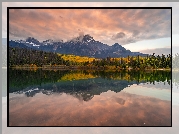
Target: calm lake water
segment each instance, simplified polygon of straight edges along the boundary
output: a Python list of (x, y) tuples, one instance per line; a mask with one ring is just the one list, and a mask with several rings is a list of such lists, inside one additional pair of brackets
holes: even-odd
[(141, 72), (137, 71), (125, 72), (126, 71), (119, 72), (91, 71), (59, 71), (38, 70), (34, 71), (22, 70), (9, 70), (9, 125), (12, 126), (171, 126), (171, 71), (149, 71)]

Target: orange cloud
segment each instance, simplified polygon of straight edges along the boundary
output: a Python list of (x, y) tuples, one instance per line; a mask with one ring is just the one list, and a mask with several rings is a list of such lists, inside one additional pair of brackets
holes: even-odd
[[(45, 40), (50, 38), (55, 40), (58, 39), (68, 40), (75, 36), (78, 36), (78, 29), (82, 30), (85, 34), (89, 34), (94, 37), (94, 39), (101, 41), (105, 43), (110, 44), (113, 42), (118, 42), (121, 44), (125, 44), (142, 40), (159, 38), (164, 37), (169, 37), (171, 34), (171, 14), (170, 9), (162, 9), (158, 10), (136, 9), (10, 9), (9, 20), (10, 28), (10, 38), (26, 38), (32, 36), (40, 40)], [(119, 33), (125, 33), (125, 38), (112, 38), (117, 37)], [(19, 32), (15, 34), (11, 34), (15, 31)], [(26, 31), (25, 34), (21, 31)], [(137, 31), (137, 33), (133, 31)]]

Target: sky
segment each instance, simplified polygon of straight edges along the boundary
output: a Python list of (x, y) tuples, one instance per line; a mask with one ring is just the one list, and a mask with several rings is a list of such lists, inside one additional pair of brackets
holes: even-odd
[[(94, 39), (110, 46), (117, 42), (124, 47), (134, 52), (140, 52), (153, 54), (153, 52), (157, 54), (167, 54), (171, 53), (171, 9), (10, 9), (9, 16), (9, 35), (10, 39), (25, 39), (28, 37), (33, 37), (41, 41), (49, 39), (56, 40), (60, 40), (67, 41), (74, 38), (78, 36), (82, 36), (86, 34), (91, 35)], [(20, 6), (31, 6), (32, 4), (22, 3), (21, 2)], [(34, 6), (39, 6), (39, 3), (33, 3), (33, 7)], [(3, 30), (4, 34), (2, 34), (4, 37), (6, 28), (4, 26)], [(2, 3), (7, 7), (10, 3)], [(4, 20), (6, 17), (3, 13), (2, 19)], [(14, 3), (14, 7), (18, 5), (18, 3)], [(44, 2), (42, 6), (47, 6)], [(49, 5), (55, 6), (55, 3)], [(5, 14), (8, 11), (4, 11)], [(178, 34), (174, 36), (176, 36), (179, 37)]]

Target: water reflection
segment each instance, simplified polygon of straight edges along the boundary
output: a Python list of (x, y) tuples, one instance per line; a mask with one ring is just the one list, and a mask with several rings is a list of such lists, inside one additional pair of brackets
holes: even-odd
[(9, 125), (14, 126), (171, 126), (171, 72), (163, 71), (141, 72), (111, 72), (97, 71), (99, 72), (91, 71), (48, 71), (36, 70), (36, 72), (24, 70), (10, 70), (9, 79), (9, 114), (10, 120)]
[(10, 99), (10, 125), (15, 126), (50, 126), (111, 126), (158, 126), (171, 126), (171, 102), (149, 97), (140, 96), (123, 92), (117, 93), (111, 91), (107, 91), (109, 92), (103, 93), (99, 96), (95, 96), (92, 100), (87, 102), (76, 99), (70, 95), (66, 94), (61, 94), (61, 96), (54, 94), (46, 98), (43, 94), (38, 94), (37, 97), (31, 98), (33, 97), (28, 98), (20, 97), (14, 97), (14, 99)]
[(172, 80), (174, 85), (172, 86), (175, 86), (178, 90), (179, 86), (179, 71), (173, 71), (172, 78)]
[(163, 88), (170, 89), (171, 72), (164, 71), (142, 72), (138, 71), (138, 72), (133, 71), (129, 72), (114, 72), (94, 71), (90, 72), (84, 71), (55, 71), (57, 72), (51, 71), (45, 71), (39, 70), (35, 72), (31, 71), (23, 70), (10, 70), (10, 82), (9, 93), (24, 94), (28, 97), (32, 97), (38, 93), (42, 92), (43, 94), (50, 95), (54, 93), (64, 93), (69, 94), (78, 98), (82, 97), (84, 101), (92, 99), (94, 95), (99, 95), (103, 92), (107, 92), (109, 90), (113, 91), (117, 93), (126, 88), (134, 84), (145, 84), (146, 87), (149, 83), (149, 88), (153, 83), (153, 87), (158, 87), (159, 84), (161, 89)]

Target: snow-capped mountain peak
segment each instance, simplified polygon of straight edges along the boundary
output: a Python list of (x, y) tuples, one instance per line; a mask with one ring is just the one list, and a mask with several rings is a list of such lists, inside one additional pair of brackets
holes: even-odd
[(92, 37), (88, 34), (86, 35), (81, 35), (72, 39), (69, 41), (67, 42), (76, 43), (78, 42), (83, 43), (87, 43), (95, 39), (92, 38), (94, 37)]
[(82, 56), (86, 56), (98, 58), (104, 58), (108, 56), (113, 57), (121, 57), (121, 56), (125, 57), (129, 55), (133, 56), (136, 55), (143, 55), (145, 54), (132, 52), (130, 50), (126, 50), (124, 47), (117, 43), (113, 44), (115, 45), (110, 46), (99, 41), (94, 40), (93, 37), (88, 34), (86, 35), (81, 35), (66, 42), (63, 42), (63, 40), (57, 41), (50, 39), (40, 42), (34, 38), (30, 37), (28, 38), (24, 41), (20, 40), (21, 41), (10, 41), (10, 46), (13, 47), (17, 47), (15, 46), (26, 48), (30, 48), (43, 51), (54, 52), (54, 51), (58, 53), (65, 54), (72, 54)]
[(94, 40), (92, 36), (91, 38), (91, 36), (87, 34), (87, 35), (84, 36), (83, 39), (84, 42), (92, 42), (90, 41)]

